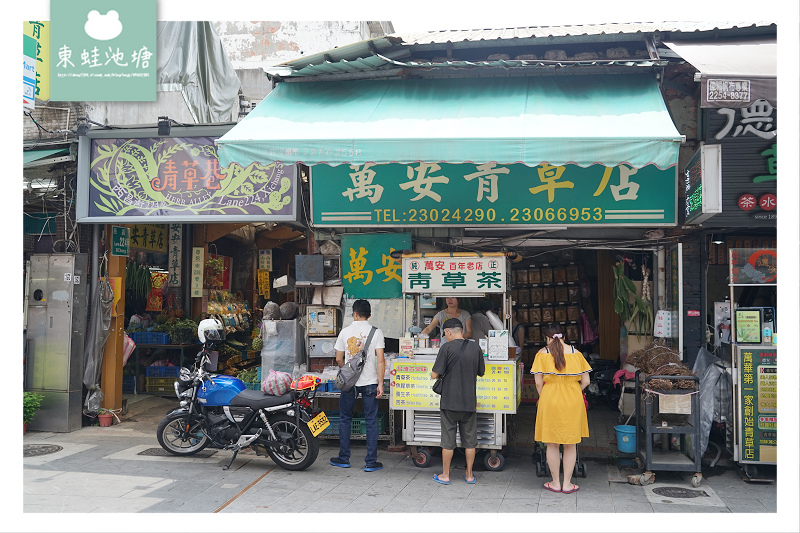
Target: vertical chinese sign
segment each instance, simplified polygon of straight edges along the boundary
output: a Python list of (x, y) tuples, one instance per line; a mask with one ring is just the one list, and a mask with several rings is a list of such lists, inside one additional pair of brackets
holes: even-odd
[(260, 249), (258, 259), (258, 269), (262, 269), (268, 271), (272, 271), (272, 250), (266, 250)]
[(181, 287), (182, 255), (182, 224), (169, 224), (168, 251), (168, 264), (167, 266), (169, 274), (168, 285), (171, 287)]
[(266, 299), (270, 299), (270, 278), (269, 271), (265, 269), (258, 269), (257, 275), (258, 279), (258, 293)]
[(45, 21), (27, 21), (23, 23), (23, 34), (31, 37), (36, 40), (36, 51), (35, 58), (36, 62), (34, 98), (43, 101), (49, 101), (50, 97), (50, 33), (49, 22)]
[(192, 247), (191, 281), (190, 285), (191, 297), (203, 297), (204, 265), (204, 251), (203, 247)]
[(773, 347), (739, 347), (740, 389), (740, 458), (742, 462), (760, 462), (773, 463), (777, 462), (777, 349)]
[(407, 250), (411, 248), (411, 233), (395, 233), (394, 234), (362, 235), (353, 235), (345, 234), (342, 238), (342, 270), (342, 279), (344, 291), (350, 298), (377, 299), (399, 298), (402, 294), (402, 285), (401, 260), (390, 257), (391, 252), (397, 250)]

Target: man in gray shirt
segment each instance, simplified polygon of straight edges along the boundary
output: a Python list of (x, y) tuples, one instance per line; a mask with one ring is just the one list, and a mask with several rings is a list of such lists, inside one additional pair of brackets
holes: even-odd
[(477, 445), (477, 405), (476, 382), (478, 376), (483, 376), (485, 371), (485, 363), (478, 343), (464, 339), (461, 320), (450, 318), (443, 325), (443, 332), (449, 342), (441, 346), (431, 372), (431, 377), (435, 379), (442, 375), (443, 385), (440, 403), (441, 439), (443, 470), (442, 474), (434, 474), (432, 479), (442, 484), (450, 484), (449, 471), (456, 444), (456, 428), (460, 431), (462, 445), (465, 449), (466, 463), (465, 481), (469, 484), (475, 483), (476, 479), (472, 471)]
[(487, 338), (489, 330), (493, 329), (486, 314), (487, 311), (494, 311), (492, 301), (487, 298), (483, 298), (477, 302), (477, 312), (472, 315), (472, 338), (477, 342), (482, 338)]

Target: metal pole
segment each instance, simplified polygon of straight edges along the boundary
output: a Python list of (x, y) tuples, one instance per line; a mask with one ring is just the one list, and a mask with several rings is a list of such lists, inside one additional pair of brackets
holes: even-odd
[(89, 299), (90, 303), (96, 290), (98, 281), (100, 275), (98, 267), (99, 261), (99, 246), (100, 224), (92, 224), (92, 237), (91, 260), (91, 270), (92, 274)]

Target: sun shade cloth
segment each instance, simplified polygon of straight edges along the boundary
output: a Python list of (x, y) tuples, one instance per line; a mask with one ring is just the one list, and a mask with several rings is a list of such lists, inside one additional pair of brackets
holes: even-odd
[(702, 107), (747, 107), (756, 100), (764, 99), (777, 108), (777, 41), (771, 40), (727, 42), (721, 41), (701, 43), (687, 42), (664, 42), (667, 46), (697, 69), (700, 73)]
[(585, 167), (597, 163), (611, 167), (624, 163), (638, 168), (652, 163), (662, 169), (677, 164), (680, 135), (673, 124), (655, 80), (650, 75), (576, 76), (402, 80), (375, 80), (280, 83), (249, 115), (217, 141), (220, 162), (224, 167), (235, 161), (245, 167), (253, 162), (273, 162), (338, 165), (342, 164), (426, 162), (524, 164), (534, 167), (544, 162), (554, 165), (575, 164)]

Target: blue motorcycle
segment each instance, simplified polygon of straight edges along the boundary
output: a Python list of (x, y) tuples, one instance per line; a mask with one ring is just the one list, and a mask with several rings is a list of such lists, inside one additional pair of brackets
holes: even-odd
[(167, 452), (179, 456), (192, 456), (208, 446), (234, 451), (230, 461), (224, 468), (229, 468), (240, 450), (251, 447), (258, 455), (267, 455), (277, 464), (286, 470), (303, 470), (313, 464), (319, 454), (319, 434), (330, 425), (324, 412), (312, 413), (311, 407), (318, 380), (299, 380), (292, 383), (292, 387), (286, 394), (275, 396), (247, 388), (241, 380), (231, 376), (211, 374), (205, 370), (210, 361), (208, 354), (224, 340), (224, 329), (217, 319), (205, 319), (198, 326), (198, 335), (203, 345), (192, 368), (181, 368), (175, 386), (175, 393), (181, 401), (180, 407), (168, 413), (158, 426), (157, 437), (159, 443)]

